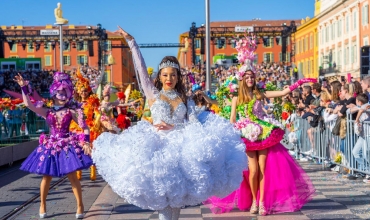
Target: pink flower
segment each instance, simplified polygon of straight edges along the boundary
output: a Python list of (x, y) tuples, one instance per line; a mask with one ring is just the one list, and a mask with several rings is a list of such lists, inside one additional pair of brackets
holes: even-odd
[(39, 144), (46, 144), (44, 142), (46, 139), (46, 135), (42, 133), (40, 136), (39, 140)]
[(38, 153), (42, 152), (43, 149), (40, 147), (38, 147), (37, 151)]
[(42, 157), (41, 155), (39, 159), (41, 160), (39, 161), (44, 161), (45, 157), (43, 154)]
[(81, 149), (79, 148), (75, 148), (75, 152), (78, 154), (80, 154), (81, 153)]
[(47, 154), (49, 152), (46, 150), (45, 149), (44, 154)]
[(55, 156), (56, 155), (56, 151), (55, 150), (51, 150), (51, 154)]

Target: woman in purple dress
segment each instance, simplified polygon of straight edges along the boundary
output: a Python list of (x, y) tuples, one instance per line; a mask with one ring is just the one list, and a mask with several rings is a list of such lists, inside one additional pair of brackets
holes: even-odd
[[(82, 200), (82, 192), (80, 183), (77, 178), (76, 173), (77, 170), (86, 169), (92, 165), (92, 159), (86, 154), (90, 154), (89, 134), (89, 130), (83, 119), (83, 114), (81, 109), (74, 108), (68, 104), (72, 96), (73, 88), (69, 75), (62, 73), (56, 73), (54, 76), (54, 81), (50, 88), (50, 95), (53, 101), (53, 108), (47, 108), (36, 106), (31, 102), (29, 96), (30, 92), (28, 82), (24, 80), (20, 74), (13, 79), (21, 86), (23, 99), (26, 106), (31, 110), (45, 119), (50, 128), (50, 132), (49, 136), (42, 134), (39, 140), (39, 145), (28, 157), (22, 164), (20, 169), (32, 173), (43, 175), (40, 187), (40, 211), (39, 209), (40, 218), (46, 218), (46, 198), (49, 190), (52, 177), (62, 177), (67, 175), (72, 187), (73, 192), (76, 198), (77, 205), (76, 218), (83, 218), (84, 208)], [(80, 127), (84, 129), (84, 134), (80, 135), (69, 133), (69, 126), (72, 120), (76, 121)]]

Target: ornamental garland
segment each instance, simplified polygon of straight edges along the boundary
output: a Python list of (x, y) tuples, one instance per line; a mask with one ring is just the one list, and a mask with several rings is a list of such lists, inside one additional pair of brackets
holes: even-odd
[(88, 126), (87, 125), (84, 119), (85, 119), (84, 113), (83, 112), (81, 108), (80, 108), (76, 110), (77, 118), (79, 127), (83, 129), (84, 129)]

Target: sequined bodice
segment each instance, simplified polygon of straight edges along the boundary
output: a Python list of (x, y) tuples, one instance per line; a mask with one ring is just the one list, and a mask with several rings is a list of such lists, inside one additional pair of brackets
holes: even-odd
[(253, 107), (253, 114), (257, 116), (259, 119), (264, 120), (265, 117), (267, 117), (266, 113), (263, 110), (263, 105), (262, 101), (258, 100), (257, 99)]
[(154, 126), (155, 125), (161, 123), (162, 121), (169, 124), (180, 124), (184, 123), (184, 121), (187, 111), (187, 109), (184, 103), (180, 103), (173, 112), (172, 112), (170, 104), (165, 101), (158, 98), (152, 105), (150, 109), (152, 116)]
[(69, 132), (69, 127), (72, 120), (72, 114), (70, 110), (65, 110), (67, 111), (63, 112), (61, 116), (57, 116), (57, 113), (52, 110), (49, 110), (46, 117), (46, 121), (50, 128), (50, 135), (54, 135), (59, 134), (63, 137), (67, 135)]

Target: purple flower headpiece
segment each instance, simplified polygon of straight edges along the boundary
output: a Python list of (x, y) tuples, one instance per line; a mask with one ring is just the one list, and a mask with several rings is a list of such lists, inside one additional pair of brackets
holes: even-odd
[[(50, 97), (57, 96), (58, 99), (65, 100), (69, 100), (72, 98), (73, 92), (73, 85), (69, 75), (65, 73), (57, 72), (56, 72), (54, 76), (54, 81), (49, 90), (50, 92)], [(63, 97), (58, 94), (56, 92), (64, 89), (66, 93), (66, 95), (67, 96)]]

